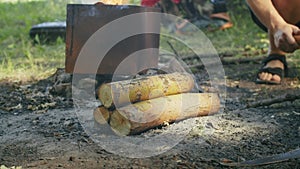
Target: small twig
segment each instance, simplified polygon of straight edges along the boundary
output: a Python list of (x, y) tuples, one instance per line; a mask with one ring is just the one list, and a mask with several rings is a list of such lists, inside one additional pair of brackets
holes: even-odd
[(6, 107), (2, 107), (1, 105), (0, 110), (5, 111), (9, 111)]
[(173, 51), (177, 59), (179, 59), (179, 57), (181, 61), (181, 58), (181, 57), (177, 51), (177, 49), (176, 51), (174, 47), (168, 40), (167, 42), (168, 44)]
[[(182, 58), (172, 44), (168, 41), (167, 42), (168, 44), (173, 51), (177, 60), (182, 60)], [(197, 92), (202, 93), (203, 91), (204, 90), (200, 88), (200, 87), (196, 82), (195, 80), (194, 86), (197, 91)], [(199, 65), (194, 66), (197, 67), (199, 67)], [(194, 76), (193, 74), (193, 78), (196, 79)], [(190, 66), (187, 67), (192, 68)]]
[[(242, 64), (254, 62), (258, 63), (261, 62), (264, 58), (264, 56), (258, 56), (254, 57), (250, 57), (252, 58), (246, 57), (242, 57), (244, 58), (238, 57), (239, 58), (235, 57), (226, 58), (228, 57), (220, 57), (221, 61), (223, 65), (238, 64)], [(199, 59), (203, 57), (208, 57), (204, 55), (202, 56), (194, 55), (190, 55), (192, 56), (186, 56), (182, 57), (183, 62), (184, 61), (188, 60)]]
[(298, 94), (299, 95), (291, 94), (288, 94), (284, 95), (284, 97), (280, 97), (264, 100), (257, 101), (252, 103), (247, 103), (249, 104), (245, 107), (248, 108), (254, 108), (264, 106), (269, 106), (276, 103), (280, 103), (288, 101), (294, 101), (298, 99), (300, 99), (300, 95)]
[(300, 158), (300, 149), (296, 149), (296, 150), (271, 156), (258, 159), (241, 162), (233, 163), (219, 163), (222, 165), (227, 166), (242, 167), (251, 166), (251, 167), (255, 166), (271, 164), (281, 162), (286, 161), (290, 159)]
[(253, 63), (251, 62), (260, 63), (264, 58), (264, 56), (256, 56), (258, 57), (254, 57), (248, 58), (250, 57), (238, 58), (223, 58), (225, 57), (221, 58), (221, 60), (223, 65), (238, 64)]

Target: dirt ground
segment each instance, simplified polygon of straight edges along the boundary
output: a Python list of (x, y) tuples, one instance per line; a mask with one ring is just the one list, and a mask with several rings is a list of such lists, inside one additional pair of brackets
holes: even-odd
[[(56, 75), (36, 83), (25, 85), (1, 82), (0, 88), (0, 164), (8, 167), (19, 166), (26, 168), (230, 168), (219, 163), (230, 161), (238, 162), (265, 157), (298, 149), (300, 145), (300, 100), (282, 102), (270, 105), (256, 107), (251, 103), (261, 102), (267, 99), (280, 97), (286, 94), (299, 94), (300, 89), (299, 74), (295, 74), (294, 78), (287, 78), (282, 85), (259, 85), (254, 83), (255, 72), (261, 65), (255, 62), (248, 63), (233, 63), (224, 65), (227, 81), (226, 86), (227, 92), (226, 103), (223, 112), (210, 116), (194, 118), (147, 131), (140, 136), (131, 137), (147, 137), (170, 130), (175, 126), (180, 127), (192, 122), (194, 125), (189, 132), (176, 146), (164, 153), (146, 158), (131, 158), (118, 155), (107, 151), (94, 141), (90, 137), (84, 130), (77, 117), (74, 108), (73, 100), (69, 98), (69, 93), (52, 92), (54, 83), (58, 80)], [(278, 163), (253, 167), (257, 168), (276, 168), (281, 169), (300, 168), (300, 158)], [(201, 79), (200, 70), (197, 77)], [(199, 86), (205, 88), (204, 83)]]

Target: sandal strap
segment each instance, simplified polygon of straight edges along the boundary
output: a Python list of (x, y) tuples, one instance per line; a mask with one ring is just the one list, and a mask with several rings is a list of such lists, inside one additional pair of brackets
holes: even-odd
[(279, 68), (274, 68), (266, 67), (268, 68), (264, 68), (260, 69), (257, 75), (260, 73), (265, 72), (269, 73), (273, 75), (277, 75), (281, 77), (279, 78), (283, 78), (284, 74), (282, 73), (284, 72), (283, 69)]
[[(286, 77), (288, 74), (288, 65), (286, 60), (286, 56), (285, 55), (277, 54), (270, 54), (267, 58), (262, 61), (262, 62), (264, 65), (264, 66), (269, 62), (275, 60), (279, 60), (284, 66), (284, 72)], [(276, 69), (275, 67), (274, 69)], [(271, 71), (270, 73), (272, 73)]]

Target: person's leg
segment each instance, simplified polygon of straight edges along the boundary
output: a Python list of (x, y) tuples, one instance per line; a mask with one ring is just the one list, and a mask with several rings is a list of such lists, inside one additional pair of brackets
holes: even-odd
[[(295, 25), (300, 22), (300, 1), (298, 0), (291, 0), (287, 1), (279, 0), (273, 0), (273, 3), (275, 7), (283, 18), (288, 22)], [(278, 75), (265, 72), (262, 72), (258, 74), (259, 79), (263, 81), (270, 81), (279, 82), (282, 80), (279, 75)], [(269, 32), (268, 31), (270, 45), (268, 54), (274, 54), (285, 55), (285, 52), (284, 52), (277, 48), (275, 44), (274, 43), (274, 39), (273, 35)], [(284, 69), (284, 66), (282, 62), (278, 60), (273, 60), (266, 63), (265, 68), (277, 68)]]
[(210, 0), (213, 5), (213, 10), (210, 16), (213, 20), (222, 20), (224, 21), (220, 27), (219, 29), (222, 30), (229, 28), (231, 28), (233, 25), (231, 21), (229, 14), (228, 16), (228, 11), (227, 7), (226, 0)]
[(291, 0), (287, 1), (279, 0), (272, 0), (273, 3), (275, 7), (283, 18), (288, 22), (292, 24), (295, 24), (299, 22), (300, 20), (300, 4), (299, 0)]

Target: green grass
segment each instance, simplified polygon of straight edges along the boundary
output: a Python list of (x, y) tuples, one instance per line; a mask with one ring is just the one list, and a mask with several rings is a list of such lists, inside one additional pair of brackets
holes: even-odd
[[(66, 4), (73, 1), (71, 0), (34, 0), (36, 1), (28, 0), (0, 0), (0, 76), (0, 81), (26, 82), (39, 80), (44, 78), (55, 72), (57, 68), (64, 67), (65, 61), (65, 43), (59, 38), (56, 43), (48, 44), (34, 44), (29, 36), (29, 31), (32, 26), (43, 22), (58, 21), (66, 21)], [(139, 2), (135, 0), (130, 2), (137, 5)]]
[[(55, 72), (56, 68), (64, 67), (65, 57), (65, 44), (60, 38), (54, 44), (34, 44), (29, 36), (29, 31), (32, 26), (43, 22), (56, 21), (64, 21), (66, 17), (66, 8), (67, 0), (44, 0), (34, 1), (24, 0), (11, 3), (3, 3), (3, 0), (0, 0), (0, 75), (0, 81), (6, 80), (13, 81), (35, 81), (46, 77)], [(218, 53), (234, 53), (234, 57), (244, 57), (245, 53), (252, 56), (261, 54), (266, 52), (268, 46), (267, 35), (254, 24), (251, 19), (245, 4), (234, 4), (229, 1), (229, 10), (231, 18), (234, 24), (234, 27), (224, 31), (210, 32), (203, 30), (214, 46)], [(175, 45), (175, 48), (185, 56), (189, 51), (181, 48)], [(166, 45), (163, 36), (161, 45)], [(133, 0), (132, 3), (138, 4), (138, 1)], [(295, 58), (299, 59), (299, 51)], [(231, 1), (236, 3), (239, 1)]]
[(21, 81), (27, 81), (38, 80), (47, 76), (55, 71), (59, 67), (64, 67), (65, 51), (65, 43), (59, 38), (57, 42), (50, 45), (42, 44), (34, 44), (32, 40), (29, 36), (29, 31), (32, 26), (43, 22), (56, 21), (64, 21), (66, 16), (66, 1), (50, 0), (52, 1), (15, 2), (17, 3), (0, 3), (0, 49), (0, 80)]
[(206, 34), (215, 46), (219, 53), (224, 53), (229, 52), (229, 53), (237, 51), (239, 54), (246, 53), (250, 55), (255, 55), (265, 53), (268, 49), (268, 45), (267, 34), (258, 28), (252, 21), (247, 9), (246, 9), (240, 14), (236, 14), (236, 11), (230, 11), (230, 15), (234, 26), (231, 28), (224, 30), (225, 31), (207, 32)]
[[(211, 31), (204, 29), (199, 29), (203, 32), (213, 45), (219, 54), (232, 54), (237, 57), (241, 57), (247, 55), (251, 56), (265, 54), (268, 49), (268, 41), (267, 34), (255, 25), (252, 20), (249, 12), (244, 3), (240, 5), (238, 9), (229, 9), (229, 13), (232, 21), (234, 25), (233, 27), (222, 31), (218, 30), (219, 31)], [(181, 53), (181, 55), (185, 55), (192, 51), (188, 51), (184, 45), (175, 42), (175, 40), (170, 40), (169, 38), (163, 37), (161, 43), (166, 49), (168, 45), (165, 41), (170, 41), (174, 43), (174, 45)]]

